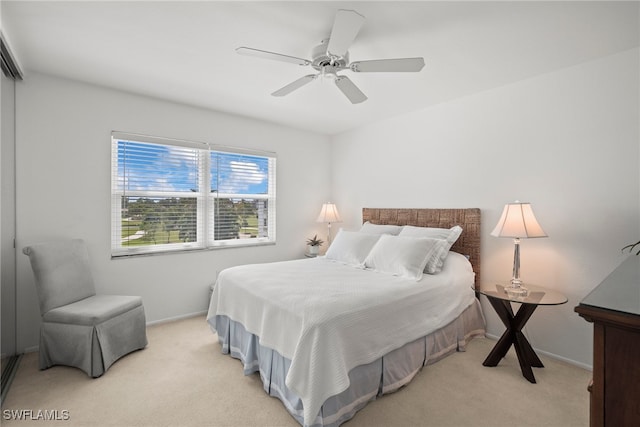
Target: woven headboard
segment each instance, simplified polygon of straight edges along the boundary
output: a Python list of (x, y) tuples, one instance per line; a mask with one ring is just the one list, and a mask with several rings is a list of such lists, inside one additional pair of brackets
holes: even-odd
[(368, 221), (375, 224), (409, 225), (423, 227), (450, 228), (458, 224), (463, 228), (463, 232), (451, 249), (468, 257), (474, 269), (476, 287), (480, 282), (480, 236), (481, 214), (479, 208), (454, 209), (399, 209), (377, 208), (362, 208), (363, 223)]

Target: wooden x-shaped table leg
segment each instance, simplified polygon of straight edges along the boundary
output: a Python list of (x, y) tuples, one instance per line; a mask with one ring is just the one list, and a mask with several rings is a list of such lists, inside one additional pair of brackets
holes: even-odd
[(514, 317), (514, 314), (510, 302), (487, 295), (489, 301), (504, 324), (507, 328), (488, 356), (483, 363), (484, 366), (495, 367), (506, 354), (513, 343), (523, 376), (532, 383), (537, 383), (533, 374), (532, 367), (544, 367), (528, 341), (521, 331), (524, 326), (535, 310), (538, 305), (532, 304), (522, 303)]

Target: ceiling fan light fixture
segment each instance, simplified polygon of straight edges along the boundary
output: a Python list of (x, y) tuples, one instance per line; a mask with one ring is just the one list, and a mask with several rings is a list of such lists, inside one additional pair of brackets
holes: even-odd
[(335, 66), (327, 65), (322, 67), (319, 74), (322, 79), (329, 80), (333, 80), (337, 78)]

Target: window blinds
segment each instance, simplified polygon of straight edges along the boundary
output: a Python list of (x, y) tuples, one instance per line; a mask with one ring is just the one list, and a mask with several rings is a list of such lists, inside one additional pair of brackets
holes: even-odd
[(112, 254), (116, 256), (163, 251), (200, 249), (210, 247), (261, 244), (275, 241), (275, 180), (276, 155), (252, 153), (244, 149), (234, 152), (230, 147), (216, 150), (216, 146), (117, 133), (112, 133)]

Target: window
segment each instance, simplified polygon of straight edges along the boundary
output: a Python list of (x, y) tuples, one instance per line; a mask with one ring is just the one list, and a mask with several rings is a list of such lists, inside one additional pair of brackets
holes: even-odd
[(112, 132), (112, 256), (120, 256), (158, 252), (275, 243), (275, 185), (276, 159), (274, 154), (205, 144)]

